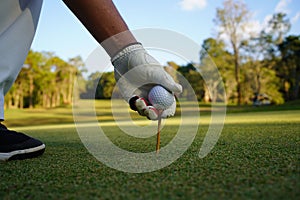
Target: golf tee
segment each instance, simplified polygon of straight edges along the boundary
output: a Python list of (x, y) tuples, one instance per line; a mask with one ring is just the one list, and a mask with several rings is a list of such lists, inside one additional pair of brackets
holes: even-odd
[(158, 124), (157, 135), (156, 148), (156, 152), (158, 155), (160, 148), (160, 136), (161, 122), (162, 119), (161, 118), (162, 111), (159, 111), (158, 118)]

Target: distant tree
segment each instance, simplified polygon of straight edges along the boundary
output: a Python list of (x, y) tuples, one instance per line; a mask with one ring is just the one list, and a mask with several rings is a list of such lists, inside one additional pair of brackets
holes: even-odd
[(243, 40), (246, 33), (246, 27), (248, 24), (250, 14), (245, 4), (241, 1), (225, 0), (223, 4), (223, 8), (218, 8), (217, 11), (216, 17), (214, 20), (215, 24), (219, 26), (219, 35), (223, 34), (229, 39), (231, 47), (233, 52), (233, 56), (235, 71), (235, 76), (237, 96), (237, 103), (241, 105), (242, 97), (241, 85), (240, 76), (240, 48)]
[[(235, 76), (234, 75), (234, 70), (233, 55), (225, 49), (225, 44), (222, 40), (218, 40), (211, 38), (209, 38), (203, 41), (202, 47), (206, 50), (200, 53), (200, 68), (203, 73), (209, 74), (214, 77), (210, 77), (206, 84), (204, 101), (217, 101), (211, 99), (208, 89), (209, 86), (213, 91), (218, 92), (218, 87), (220, 87), (221, 81), (223, 81), (226, 92), (226, 99), (222, 99), (222, 101), (229, 102), (234, 99), (234, 92), (237, 84), (233, 81)], [(215, 64), (217, 68), (219, 73), (217, 73), (211, 65)], [(222, 80), (219, 79), (218, 78), (219, 74), (222, 78)], [(217, 96), (215, 93), (214, 97), (217, 98)]]
[(277, 45), (282, 43), (285, 35), (287, 34), (291, 27), (291, 25), (287, 16), (285, 13), (275, 13), (269, 21), (269, 23), (268, 21), (269, 27), (268, 34), (271, 35), (272, 38), (275, 44), (277, 44)]
[(116, 82), (114, 76), (114, 72), (104, 72), (101, 77), (98, 85), (97, 90), (99, 89), (102, 93), (100, 97), (102, 99), (110, 99), (112, 96), (113, 91), (116, 84)]
[(70, 76), (71, 71), (73, 71), (73, 67), (68, 63), (59, 57), (58, 56), (54, 56), (49, 59), (48, 63), (50, 64), (52, 72), (55, 76), (53, 84), (54, 85), (56, 86), (52, 92), (50, 98), (48, 98), (49, 104), (50, 107), (54, 107), (61, 104), (69, 104), (70, 102), (68, 98), (69, 86), (70, 80), (69, 82)]
[[(93, 72), (88, 78), (86, 86), (86, 93), (82, 93), (80, 97), (85, 98), (91, 99), (89, 98), (102, 99), (110, 99), (115, 88), (116, 84), (116, 82), (114, 76), (114, 72)], [(117, 88), (116, 87), (116, 92), (118, 92)]]
[[(190, 100), (194, 99), (194, 93), (199, 101), (203, 100), (204, 94), (204, 87), (203, 80), (199, 72), (194, 66), (195, 64), (190, 63), (184, 66), (181, 66), (177, 69), (179, 73), (181, 73), (182, 76), (185, 80), (179, 77), (178, 79), (180, 84), (184, 87), (182, 88), (186, 88), (180, 95), (180, 97), (185, 98), (188, 100)], [(187, 89), (187, 88), (192, 88), (193, 90), (194, 91), (188, 90)], [(185, 84), (190, 84), (190, 87), (189, 87)]]
[(288, 100), (294, 100), (299, 98), (300, 96), (299, 92), (300, 76), (300, 35), (296, 36), (293, 35), (286, 37), (280, 45), (279, 43), (279, 48), (281, 56), (281, 61), (278, 69), (279, 75), (282, 79), (283, 83), (285, 98)]
[(34, 106), (34, 100), (36, 96), (34, 94), (35, 87), (34, 80), (35, 76), (40, 73), (41, 67), (41, 66), (45, 65), (46, 60), (45, 59), (42, 53), (31, 51), (30, 50), (25, 61), (22, 73), (23, 73), (26, 75), (28, 83), (28, 92), (29, 108), (33, 108)]
[(243, 51), (243, 55), (242, 80), (242, 87), (244, 102), (249, 102), (256, 95), (261, 93), (266, 94), (272, 98), (273, 103), (280, 104), (284, 102), (282, 95), (280, 92), (280, 79), (276, 75), (276, 71), (273, 69), (276, 64), (276, 59), (273, 54), (272, 51), (274, 43), (270, 36), (264, 31), (261, 31), (259, 35), (250, 39), (251, 40), (246, 40), (247, 44), (244, 43), (242, 47)]
[(166, 67), (164, 68), (172, 77), (175, 81), (176, 82), (178, 82), (178, 76), (177, 72), (178, 74), (177, 70), (181, 67), (174, 62), (172, 61), (169, 62), (168, 62)]
[(276, 76), (276, 72), (269, 65), (270, 63), (264, 60), (260, 61), (261, 60), (249, 60), (249, 62), (243, 64), (243, 70), (241, 71), (242, 79), (242, 91), (243, 101), (246, 103), (251, 103), (254, 97), (259, 94), (263, 94), (269, 96), (272, 102), (276, 104), (280, 104), (284, 102), (282, 95), (280, 92), (280, 79)]
[(37, 52), (30, 50), (27, 56), (23, 66), (12, 88), (6, 96), (5, 101), (6, 107), (26, 108), (43, 107), (53, 107), (65, 104), (70, 104), (73, 94), (73, 90), (74, 80), (79, 70), (77, 69), (83, 65), (79, 58), (70, 59), (68, 63), (52, 53), (46, 52)]
[[(74, 94), (75, 95), (79, 95), (76, 98), (79, 98), (79, 96), (82, 93), (86, 92), (86, 83), (87, 83), (84, 77), (84, 73), (85, 73), (88, 71), (85, 65), (85, 64), (80, 56), (77, 56), (68, 60), (69, 64), (70, 64), (76, 68), (76, 70), (74, 74), (75, 75), (73, 81), (74, 82), (76, 81), (77, 85), (77, 88), (73, 88), (73, 91), (75, 89), (78, 91), (74, 93), (72, 90), (72, 93), (69, 92), (69, 95), (72, 94), (72, 98)], [(68, 89), (71, 90), (71, 88)], [(70, 100), (70, 95), (69, 98)], [(71, 78), (70, 80), (72, 80)], [(74, 83), (73, 84), (74, 87)]]
[(88, 77), (86, 83), (86, 87), (85, 92), (80, 93), (80, 97), (86, 99), (90, 99), (99, 97), (101, 95), (102, 91), (99, 93), (98, 89), (97, 91), (97, 86), (99, 82), (99, 78), (103, 75), (102, 74), (101, 72), (92, 72)]
[[(68, 65), (68, 70), (69, 76), (68, 74), (67, 95), (67, 102), (68, 104), (72, 102), (73, 93), (74, 85), (76, 79), (82, 81), (81, 76), (82, 78), (82, 73), (86, 71), (85, 65), (81, 57), (79, 56), (75, 56), (77, 57), (71, 58), (68, 61), (69, 67)], [(81, 89), (82, 91), (82, 88)]]
[(298, 56), (299, 58), (299, 52), (297, 49), (297, 40), (299, 40), (299, 36), (287, 36), (287, 34), (291, 28), (291, 24), (285, 13), (275, 13), (272, 17), (268, 23), (269, 26), (267, 27), (264, 35), (268, 38), (269, 48), (268, 46), (269, 54), (269, 61), (271, 61), (273, 65), (272, 67), (276, 72), (277, 77), (279, 77), (280, 81), (280, 87), (286, 101), (297, 99), (298, 97), (297, 91), (299, 87), (299, 78), (297, 82), (297, 74), (298, 72), (297, 63), (299, 63)]

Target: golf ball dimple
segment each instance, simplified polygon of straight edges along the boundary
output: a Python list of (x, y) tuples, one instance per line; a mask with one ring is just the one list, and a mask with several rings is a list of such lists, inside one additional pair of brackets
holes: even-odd
[(160, 110), (164, 110), (168, 108), (174, 103), (175, 99), (173, 94), (168, 91), (163, 87), (159, 85), (155, 86), (150, 90), (150, 91), (148, 95), (148, 99), (153, 106), (157, 109)]

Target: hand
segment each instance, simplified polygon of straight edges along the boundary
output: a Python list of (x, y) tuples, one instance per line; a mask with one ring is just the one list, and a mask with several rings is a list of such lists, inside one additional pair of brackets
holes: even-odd
[[(148, 118), (155, 121), (158, 117), (158, 110), (148, 103), (148, 94), (150, 90), (153, 86), (158, 84), (162, 86), (174, 94), (175, 93), (180, 93), (182, 89), (181, 85), (177, 84), (169, 74), (165, 71), (163, 66), (156, 60), (150, 55), (147, 52), (142, 46), (141, 44), (134, 44), (125, 48), (115, 56), (111, 59), (114, 66), (115, 77), (118, 86), (121, 92), (123, 97), (130, 105), (131, 109), (138, 111), (139, 114)], [(162, 118), (166, 118), (174, 115), (176, 107), (176, 101), (174, 101), (173, 105), (167, 109), (162, 112)]]

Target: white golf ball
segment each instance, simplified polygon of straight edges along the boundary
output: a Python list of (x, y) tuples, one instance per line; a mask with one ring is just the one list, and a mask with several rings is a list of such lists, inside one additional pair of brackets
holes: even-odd
[(164, 110), (168, 108), (173, 104), (175, 100), (174, 95), (165, 89), (164, 87), (157, 85), (158, 86), (154, 86), (150, 91), (148, 95), (148, 99), (153, 106), (157, 109), (160, 110)]

